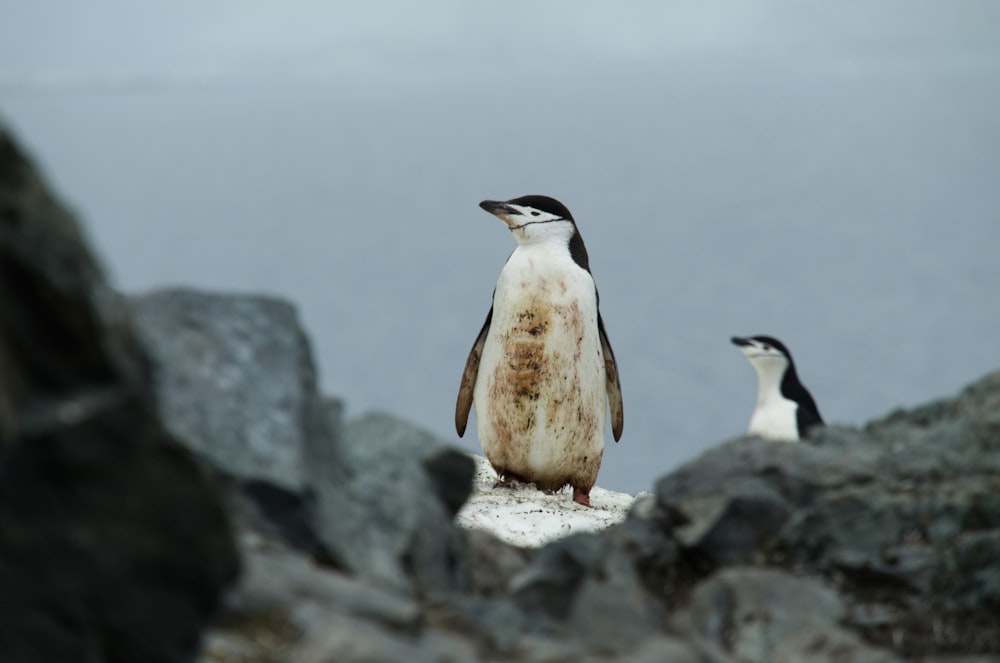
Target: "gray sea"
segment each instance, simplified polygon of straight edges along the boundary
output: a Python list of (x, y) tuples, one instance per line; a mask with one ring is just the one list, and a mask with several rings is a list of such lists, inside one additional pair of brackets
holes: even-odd
[(350, 416), (376, 408), (401, 415), (468, 450), (478, 450), (474, 425), (461, 441), (453, 430), (454, 401), (465, 358), (487, 311), (496, 276), (515, 242), (499, 221), (478, 208), (478, 201), (538, 193), (555, 196), (571, 209), (587, 244), (610, 338), (619, 360), (625, 407), (624, 439), (607, 447), (598, 485), (635, 493), (713, 444), (743, 433), (755, 402), (756, 376), (729, 337), (767, 333), (787, 343), (827, 422), (856, 426), (893, 410), (948, 396), (1000, 365), (1000, 3), (981, 1), (761, 2), (507, 2), (481, 6), (454, 1), (345, 3), (99, 2), (75, 3), (0, 3), (0, 118), (15, 130), (63, 198), (80, 214), (119, 288), (132, 292), (173, 285), (284, 296), (296, 302), (311, 338), (324, 390), (345, 400)]

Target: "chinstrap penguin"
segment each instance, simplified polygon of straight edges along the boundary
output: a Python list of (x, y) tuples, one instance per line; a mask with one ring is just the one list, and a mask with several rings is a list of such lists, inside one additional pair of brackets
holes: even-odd
[(467, 359), (458, 394), (455, 421), (459, 437), (464, 434), (471, 405), (475, 404), (478, 435), (485, 455), (501, 478), (498, 484), (534, 483), (539, 490), (555, 491), (568, 484), (573, 487), (573, 501), (590, 507), (589, 493), (595, 482), (603, 456), (606, 409), (610, 406), (612, 433), (618, 442), (624, 425), (619, 373), (598, 307), (598, 293), (591, 273), (585, 244), (567, 207), (548, 196), (530, 195), (504, 201), (482, 201), (479, 206), (504, 221), (518, 243), (500, 272), (489, 313)]
[(770, 336), (755, 336), (750, 338), (734, 337), (731, 340), (749, 360), (758, 375), (758, 394), (756, 406), (751, 418), (747, 433), (774, 440), (797, 441), (805, 437), (809, 430), (824, 423), (814, 400), (809, 392), (799, 380), (791, 354), (784, 344)]

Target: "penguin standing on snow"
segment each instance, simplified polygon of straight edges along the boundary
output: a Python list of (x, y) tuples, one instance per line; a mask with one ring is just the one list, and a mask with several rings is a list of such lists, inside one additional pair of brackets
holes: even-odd
[(485, 455), (500, 477), (499, 486), (533, 482), (539, 490), (554, 491), (571, 484), (574, 501), (590, 507), (589, 493), (595, 482), (603, 455), (606, 408), (610, 407), (613, 436), (618, 442), (623, 428), (622, 398), (617, 366), (598, 307), (598, 295), (584, 242), (567, 207), (548, 196), (531, 195), (504, 201), (483, 201), (480, 206), (503, 221), (518, 243), (502, 269), (493, 294), (493, 305), (467, 359), (456, 404), (456, 431), (463, 436), (471, 406), (475, 403), (478, 434)]
[(824, 423), (812, 396), (798, 378), (791, 354), (784, 344), (770, 336), (756, 336), (751, 338), (733, 337), (731, 340), (749, 360), (758, 375), (758, 395), (756, 407), (751, 417), (748, 434), (755, 435), (774, 440), (797, 441), (803, 438), (810, 429)]

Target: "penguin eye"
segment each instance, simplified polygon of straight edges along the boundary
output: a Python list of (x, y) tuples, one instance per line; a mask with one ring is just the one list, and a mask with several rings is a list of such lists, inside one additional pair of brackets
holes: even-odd
[(769, 351), (772, 349), (770, 345), (768, 344), (764, 344), (762, 348), (765, 351)]
[(540, 214), (541, 213), (535, 210), (532, 210), (531, 213), (532, 216), (539, 216)]

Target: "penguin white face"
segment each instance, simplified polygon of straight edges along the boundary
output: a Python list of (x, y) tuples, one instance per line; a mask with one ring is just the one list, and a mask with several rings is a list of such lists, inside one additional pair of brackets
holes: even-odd
[(791, 362), (787, 349), (778, 341), (764, 335), (750, 338), (733, 337), (731, 340), (749, 360), (759, 374), (766, 375), (773, 375), (779, 379)]
[(567, 209), (553, 199), (541, 196), (526, 196), (508, 201), (482, 201), (480, 207), (501, 219), (507, 226), (520, 244), (550, 241), (560, 241), (567, 244), (576, 232), (575, 222)]

